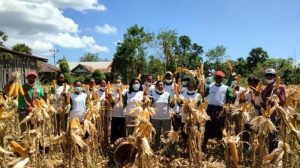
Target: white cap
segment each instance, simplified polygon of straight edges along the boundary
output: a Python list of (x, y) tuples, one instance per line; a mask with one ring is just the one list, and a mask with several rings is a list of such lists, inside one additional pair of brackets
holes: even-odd
[(167, 75), (165, 74), (170, 74), (172, 76), (173, 75), (171, 71), (168, 71), (164, 74)]
[(276, 73), (275, 69), (271, 68), (267, 68), (269, 69), (266, 69), (265, 74), (271, 74), (276, 75)]

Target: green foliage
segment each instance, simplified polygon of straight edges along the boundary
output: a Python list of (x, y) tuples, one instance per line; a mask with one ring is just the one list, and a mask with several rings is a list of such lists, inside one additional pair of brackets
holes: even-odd
[(257, 65), (257, 64), (262, 63), (268, 59), (269, 57), (267, 52), (265, 51), (260, 47), (256, 48), (253, 48), (250, 52), (248, 57), (247, 58), (247, 63), (248, 69), (249, 71), (253, 71)]
[(157, 58), (156, 57), (152, 55), (152, 56), (149, 57), (149, 61), (146, 69), (146, 73), (144, 74), (150, 74), (154, 76), (155, 78), (158, 75), (163, 75), (164, 73), (164, 67), (162, 62), (161, 59)]
[(206, 51), (205, 55), (208, 59), (206, 63), (209, 67), (209, 69), (222, 70), (225, 66), (223, 64), (224, 59), (226, 55), (226, 48), (224, 46), (220, 45), (221, 46), (216, 46), (215, 48), (211, 49), (207, 52)]
[(58, 60), (57, 64), (58, 62), (60, 69), (63, 74), (68, 73), (70, 73), (70, 70), (69, 65), (65, 56), (63, 56), (63, 58), (59, 60)]
[(106, 78), (105, 74), (104, 74), (99, 70), (95, 70), (91, 76), (93, 78), (95, 78), (96, 82), (97, 83), (101, 82), (99, 81), (103, 79), (105, 80)]
[(32, 49), (28, 46), (25, 44), (17, 44), (13, 46), (12, 49), (14, 51), (21, 52), (29, 54), (32, 54)]
[(4, 32), (0, 30), (0, 46), (3, 46), (3, 44), (6, 40), (7, 42), (8, 37)]
[(247, 68), (247, 63), (245, 59), (241, 57), (236, 59), (238, 60), (236, 61), (232, 61), (232, 63), (234, 71), (235, 72), (238, 74), (239, 74), (243, 77), (248, 76), (248, 72), (249, 72)]
[(84, 56), (80, 57), (80, 62), (97, 62), (101, 61), (101, 60), (98, 55), (99, 54), (93, 53), (87, 52), (89, 53), (84, 54)]
[(146, 65), (146, 49), (153, 39), (153, 34), (144, 31), (143, 27), (139, 27), (138, 25), (133, 25), (135, 26), (130, 27), (124, 35), (123, 43), (117, 46), (117, 51), (114, 56), (112, 64), (112, 72), (114, 76), (121, 75), (122, 77), (123, 82), (128, 83), (132, 79), (138, 75), (139, 73), (144, 74)]

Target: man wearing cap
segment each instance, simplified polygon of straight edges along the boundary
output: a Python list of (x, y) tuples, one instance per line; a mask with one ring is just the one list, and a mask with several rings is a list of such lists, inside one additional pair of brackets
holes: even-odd
[[(285, 88), (281, 85), (276, 89), (274, 86), (276, 76), (276, 72), (275, 69), (271, 68), (267, 68), (265, 72), (266, 86), (263, 90), (261, 94), (262, 100), (262, 108), (265, 110), (274, 106), (275, 104), (276, 103), (271, 100), (269, 100), (269, 96), (270, 98), (274, 93), (279, 99), (279, 105), (282, 106), (285, 104), (286, 98), (285, 92)], [(270, 152), (277, 147), (278, 143), (277, 136), (277, 131), (275, 131), (269, 135), (269, 152)], [(280, 119), (278, 116), (276, 111), (274, 112), (273, 112), (271, 116), (270, 115), (271, 120), (278, 130), (280, 126)]]
[(206, 121), (205, 129), (203, 146), (202, 147), (203, 151), (206, 151), (206, 145), (210, 137), (211, 138), (216, 138), (219, 140), (223, 139), (222, 138), (222, 129), (224, 125), (224, 111), (223, 106), (227, 103), (232, 102), (236, 99), (232, 92), (230, 87), (222, 83), (223, 79), (225, 75), (222, 71), (216, 71), (214, 77), (215, 75), (215, 84), (209, 86), (205, 92), (205, 96), (208, 100), (207, 113), (210, 116), (211, 120)]
[[(21, 121), (31, 112), (34, 105), (33, 103), (35, 99), (41, 99), (44, 95), (44, 93), (41, 87), (36, 85), (35, 84), (36, 78), (38, 77), (35, 71), (29, 71), (26, 76), (27, 81), (28, 82), (23, 85), (24, 95), (25, 96), (23, 96), (19, 94), (18, 102), (19, 120), (20, 121)], [(26, 129), (26, 123), (22, 123), (24, 124), (21, 124), (21, 132), (24, 132)]]

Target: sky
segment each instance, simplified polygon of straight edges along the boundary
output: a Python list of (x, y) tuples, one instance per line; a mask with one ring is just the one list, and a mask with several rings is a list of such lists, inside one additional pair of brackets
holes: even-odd
[(0, 29), (8, 35), (8, 41), (3, 44), (9, 48), (18, 43), (25, 43), (33, 49), (33, 54), (49, 58), (49, 63), (53, 64), (53, 58), (50, 49), (57, 49), (56, 60), (65, 56), (69, 62), (77, 62), (82, 55), (88, 52), (98, 53), (101, 58), (112, 59), (116, 49), (116, 43), (122, 41), (123, 35), (129, 27), (135, 24), (144, 27), (145, 31), (157, 33), (163, 30), (176, 30), (179, 36), (188, 35), (192, 41), (202, 45), (205, 52), (219, 45), (226, 46), (228, 58), (233, 59), (240, 57), (246, 58), (252, 48), (261, 47), (268, 52), (270, 57), (281, 58), (291, 57), (300, 62), (300, 0), (294, 0), (100, 0), (25, 0), (0, 0)]

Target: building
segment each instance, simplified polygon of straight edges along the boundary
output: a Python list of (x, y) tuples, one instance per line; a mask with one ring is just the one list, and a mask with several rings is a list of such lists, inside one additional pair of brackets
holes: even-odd
[(20, 82), (24, 83), (26, 78), (26, 75), (27, 71), (32, 70), (38, 72), (39, 66), (38, 67), (39, 62), (46, 62), (49, 60), (48, 59), (41, 57), (25, 53), (17, 52), (2, 46), (0, 46), (0, 90), (1, 92), (3, 88), (11, 79), (11, 74), (16, 71), (17, 71), (21, 74), (20, 78)]
[(72, 73), (77, 74), (88, 74), (92, 73), (96, 70), (100, 70), (101, 72), (106, 74), (111, 72), (111, 66), (112, 62), (69, 62), (69, 67)]
[(40, 62), (39, 67), (38, 73), (40, 81), (44, 83), (48, 83), (53, 81), (53, 79), (55, 79), (60, 72), (60, 68), (54, 66), (50, 64), (44, 62)]

